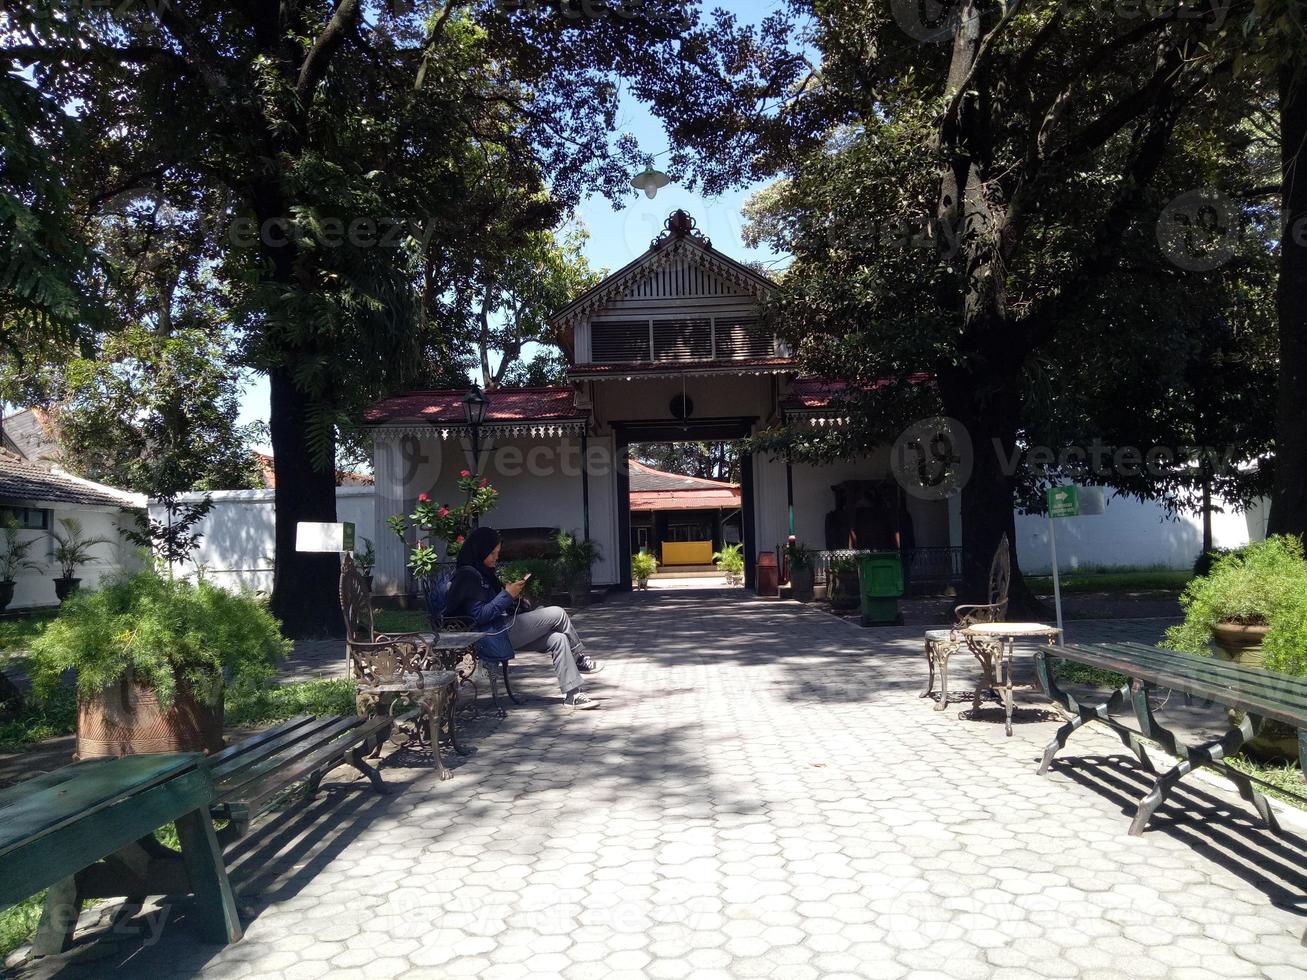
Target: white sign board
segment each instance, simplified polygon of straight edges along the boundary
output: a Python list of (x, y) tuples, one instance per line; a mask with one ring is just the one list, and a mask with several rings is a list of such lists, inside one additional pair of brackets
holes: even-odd
[(352, 522), (328, 523), (298, 522), (297, 528), (296, 551), (301, 552), (352, 552), (355, 548), (355, 526)]

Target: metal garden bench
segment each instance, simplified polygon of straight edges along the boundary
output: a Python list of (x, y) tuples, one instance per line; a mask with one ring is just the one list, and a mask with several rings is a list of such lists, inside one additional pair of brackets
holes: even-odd
[[(1036, 672), (1044, 692), (1073, 716), (1047, 745), (1038, 773), (1046, 773), (1056, 753), (1064, 747), (1070, 735), (1091, 720), (1108, 725), (1137, 756), (1148, 772), (1156, 772), (1139, 737), (1158, 744), (1180, 762), (1158, 777), (1140, 805), (1129, 830), (1131, 835), (1139, 836), (1174, 786), (1191, 771), (1206, 766), (1222, 772), (1254, 807), (1272, 830), (1279, 831), (1278, 823), (1267, 799), (1253, 788), (1255, 780), (1223, 761), (1256, 735), (1268, 718), (1299, 729), (1300, 762), (1307, 773), (1307, 680), (1260, 669), (1134, 643), (1090, 645), (1049, 645), (1036, 653)], [(1224, 705), (1230, 710), (1228, 731), (1219, 738), (1196, 746), (1187, 746), (1155, 719), (1148, 695), (1150, 688), (1161, 688)], [(1098, 704), (1083, 704), (1059, 686), (1048, 659), (1058, 658), (1112, 671), (1125, 676), (1127, 681)], [(1127, 728), (1111, 717), (1129, 704), (1133, 709), (1139, 731)]]

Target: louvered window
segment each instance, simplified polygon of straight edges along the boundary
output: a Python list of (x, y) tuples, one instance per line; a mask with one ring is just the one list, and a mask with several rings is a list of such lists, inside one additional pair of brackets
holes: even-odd
[(648, 320), (630, 320), (626, 321), (594, 321), (591, 326), (591, 350), (592, 360), (597, 363), (618, 363), (650, 361), (650, 326)]
[(678, 361), (709, 360), (713, 357), (712, 321), (707, 318), (669, 318), (653, 320), (653, 347), (654, 359), (658, 361)]
[(716, 357), (724, 359), (735, 359), (773, 356), (775, 352), (774, 336), (770, 333), (764, 330), (756, 317), (725, 318), (720, 316), (716, 322)]

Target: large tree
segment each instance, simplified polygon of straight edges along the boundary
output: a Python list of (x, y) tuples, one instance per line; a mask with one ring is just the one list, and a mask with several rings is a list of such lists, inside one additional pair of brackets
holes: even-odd
[[(959, 0), (936, 6), (937, 19), (924, 21), (914, 3), (822, 2), (803, 4), (813, 16), (812, 43), (822, 56), (817, 79), (780, 118), (821, 138), (815, 148), (793, 155), (764, 225), (777, 248), (795, 255), (777, 309), (778, 324), (797, 341), (803, 361), (823, 375), (852, 381), (854, 392), (926, 371), (941, 408), (967, 431), (974, 451), (962, 498), (963, 583), (968, 596), (983, 595), (989, 559), (1004, 531), (1015, 542), (1013, 507), (1020, 476), (1023, 419), (1033, 376), (1054, 344), (1079, 330), (1087, 345), (1125, 343), (1112, 329), (1140, 324), (1105, 320), (1126, 257), (1151, 253), (1156, 270), (1176, 256), (1159, 253), (1155, 230), (1168, 202), (1205, 185), (1207, 162), (1224, 154), (1221, 136), (1235, 131), (1249, 95), (1231, 96), (1231, 59), (1213, 50), (1212, 39), (1231, 29), (1216, 11), (1163, 12), (1133, 18), (1104, 16), (1097, 9), (1053, 2)], [(776, 145), (770, 128), (761, 135), (764, 145)], [(1018, 605), (1029, 596), (1013, 581)]]
[(473, 244), (481, 231), (473, 201), (487, 160), (523, 191), (543, 201), (524, 230), (548, 230), (583, 192), (625, 193), (636, 149), (630, 140), (612, 140), (621, 79), (665, 116), (686, 116), (705, 92), (722, 89), (716, 71), (724, 64), (748, 64), (756, 46), (725, 16), (704, 27), (678, 1), (648, 0), (635, 7), (555, 3), (512, 6), (489, 0), (393, 4), (372, 0), (174, 0), (166, 4), (71, 7), (58, 19), (27, 8), (10, 9), (2, 47), (11, 64), (46, 95), (46, 115), (72, 108), (90, 131), (89, 149), (64, 172), (81, 190), (80, 208), (91, 215), (122, 193), (149, 189), (209, 235), (243, 340), (243, 359), (270, 378), (270, 435), (277, 469), (275, 611), (293, 636), (338, 628), (335, 557), (295, 552), (296, 523), (335, 519), (334, 440), (339, 423), (364, 403), (418, 376), (428, 298), (449, 288), (442, 263), (427, 263), (434, 242), (448, 257)]

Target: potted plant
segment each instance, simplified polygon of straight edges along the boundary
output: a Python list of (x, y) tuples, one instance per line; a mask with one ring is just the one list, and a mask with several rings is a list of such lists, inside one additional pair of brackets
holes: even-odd
[(561, 530), (557, 536), (558, 556), (557, 560), (564, 586), (571, 596), (571, 605), (576, 606), (584, 606), (589, 604), (592, 579), (592, 567), (601, 556), (600, 548), (596, 542), (578, 539), (575, 535)]
[(363, 536), (362, 540), (364, 547), (354, 555), (354, 561), (365, 581), (370, 593), (372, 588), (372, 575), (376, 560), (376, 555), (373, 540)]
[(811, 602), (814, 597), (814, 567), (815, 553), (801, 543), (791, 542), (785, 546), (785, 555), (789, 573), (789, 580), (793, 598), (802, 602)]
[(860, 603), (859, 590), (859, 577), (856, 559), (851, 555), (844, 555), (832, 559), (829, 573), (831, 578), (830, 597), (832, 608), (846, 610), (858, 608)]
[(277, 659), (289, 652), (291, 644), (282, 637), (276, 621), (262, 604), (248, 595), (229, 592), (203, 581), (168, 580), (152, 569), (112, 580), (101, 590), (71, 595), (56, 619), (31, 644), (30, 672), (38, 693), (48, 694), (59, 686), (66, 671), (75, 672), (77, 692), (77, 758), (168, 752), (215, 751), (222, 749), (223, 695), (227, 684), (256, 684), (271, 676)]
[(728, 585), (737, 586), (742, 583), (744, 574), (744, 566), (743, 547), (741, 543), (723, 545), (722, 549), (713, 555), (713, 561), (723, 573)]
[[(1307, 675), (1307, 567), (1302, 540), (1292, 536), (1274, 536), (1234, 552), (1216, 556), (1209, 574), (1192, 580), (1179, 600), (1186, 613), (1183, 623), (1167, 630), (1164, 646), (1202, 656), (1215, 656), (1247, 666), (1264, 667), (1287, 674)], [(1296, 758), (1298, 745), (1292, 729), (1268, 721), (1247, 748), (1255, 755)]]
[(632, 578), (639, 589), (644, 590), (648, 589), (649, 578), (657, 572), (658, 562), (654, 557), (645, 550), (632, 555), (631, 568)]
[(2, 533), (3, 551), (0, 555), (0, 611), (6, 609), (12, 600), (14, 595), (17, 573), (24, 569), (37, 571), (40, 567), (26, 556), (37, 540), (21, 541), (20, 536), (20, 526), (10, 515), (0, 528)]
[(53, 556), (61, 572), (60, 576), (54, 580), (56, 595), (61, 604), (78, 588), (81, 580), (77, 576), (77, 570), (82, 566), (101, 561), (100, 557), (91, 554), (91, 549), (97, 545), (111, 543), (111, 539), (102, 537), (92, 538), (83, 538), (81, 521), (74, 517), (66, 517), (58, 520), (63, 530), (53, 532), (54, 541)]

